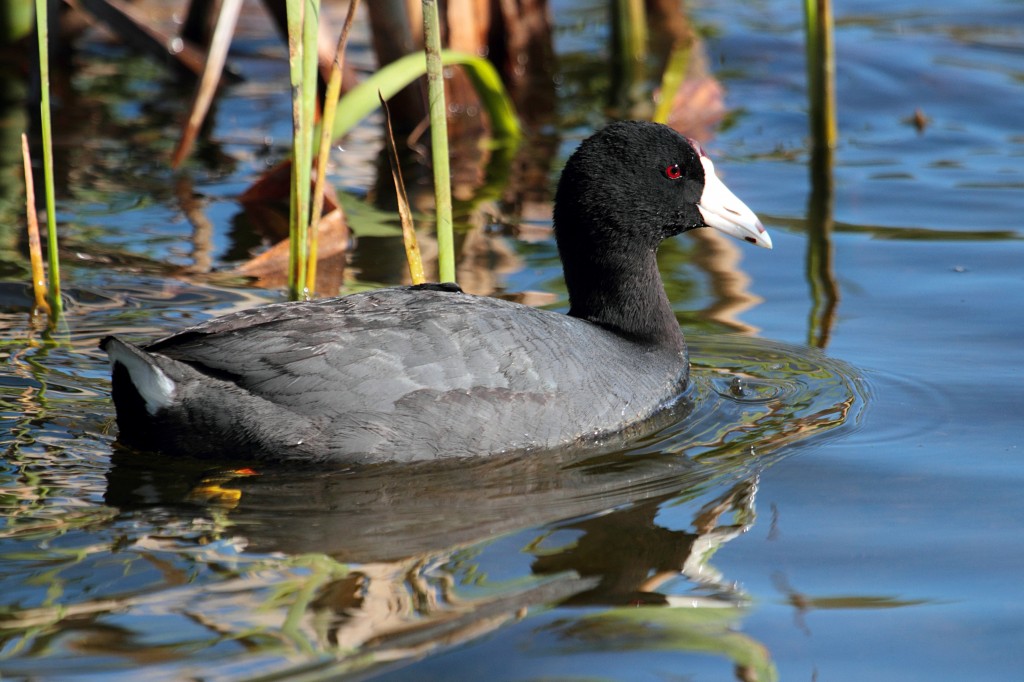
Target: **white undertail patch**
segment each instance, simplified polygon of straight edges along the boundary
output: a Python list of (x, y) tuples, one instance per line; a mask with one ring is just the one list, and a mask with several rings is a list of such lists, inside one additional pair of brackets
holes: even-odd
[(132, 383), (143, 399), (148, 413), (153, 416), (161, 409), (171, 406), (174, 400), (176, 384), (160, 368), (140, 357), (142, 351), (134, 350), (120, 344), (110, 346), (109, 352), (112, 368), (115, 363), (119, 363), (126, 368), (130, 376)]

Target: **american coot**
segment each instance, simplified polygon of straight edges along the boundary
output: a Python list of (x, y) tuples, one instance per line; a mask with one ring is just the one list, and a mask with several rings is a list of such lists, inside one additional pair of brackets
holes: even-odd
[(712, 163), (699, 146), (664, 125), (618, 121), (585, 140), (568, 160), (557, 189), (554, 212), (555, 234), (571, 302), (568, 315), (460, 292), (456, 286), (436, 285), (390, 288), (332, 299), (270, 305), (214, 319), (140, 348), (112, 336), (100, 342), (111, 358), (114, 400), (122, 443), (143, 449), (197, 456), (338, 462), (419, 460), (537, 450), (580, 444), (636, 426), (672, 405), (688, 382), (688, 359), (684, 339), (667, 298), (656, 263), (656, 251), (662, 239), (706, 225), (769, 249), (772, 241), (755, 215), (716, 178)]

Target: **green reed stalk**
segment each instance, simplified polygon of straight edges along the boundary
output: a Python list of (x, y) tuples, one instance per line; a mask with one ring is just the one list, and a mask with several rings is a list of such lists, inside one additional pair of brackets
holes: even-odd
[(834, 84), (835, 64), (833, 32), (833, 14), (830, 0), (805, 0), (804, 6), (805, 12), (806, 52), (810, 122), (812, 141), (815, 146), (834, 147), (838, 138)]
[(646, 60), (648, 39), (646, 10), (643, 0), (617, 0), (614, 5), (615, 19), (613, 23), (618, 25), (619, 29), (618, 36), (619, 48), (624, 59), (640, 66)]
[(319, 0), (286, 0), (290, 75), (292, 89), (293, 153), (290, 213), (289, 293), (292, 299), (304, 298), (309, 294), (305, 286), (308, 249), (308, 227), (310, 223), (310, 190), (317, 81), (317, 48), (319, 17)]
[(833, 173), (834, 151), (838, 137), (834, 80), (835, 68), (833, 33), (833, 15), (830, 0), (805, 0), (805, 23), (807, 50), (809, 125), (811, 137), (810, 176), (811, 191), (809, 195), (807, 216), (808, 232), (806, 274), (811, 290), (812, 303), (808, 326), (808, 343), (819, 348), (827, 347), (835, 321), (840, 295), (838, 280), (834, 271), (833, 245), (831, 237), (834, 226), (834, 184)]
[(646, 10), (643, 0), (614, 0), (611, 7), (612, 83), (610, 96), (613, 106), (624, 109), (628, 116), (635, 115), (634, 108), (637, 103), (646, 100), (646, 68), (648, 49), (648, 39)]
[(423, 0), (424, 37), (427, 68), (429, 111), (431, 134), (432, 160), (435, 190), (436, 228), (439, 254), (438, 258), (439, 280), (443, 282), (455, 282), (455, 266), (448, 137), (447, 126), (447, 109), (444, 90), (443, 68), (441, 57), (440, 28), (437, 0)]
[(41, 97), (40, 106), (43, 152), (44, 186), (47, 220), (47, 249), (49, 278), (48, 297), (51, 326), (61, 315), (63, 310), (60, 283), (60, 273), (56, 221), (53, 162), (52, 128), (49, 93), (50, 88), (49, 67), (47, 0), (36, 0), (35, 4), (40, 73), (40, 87)]

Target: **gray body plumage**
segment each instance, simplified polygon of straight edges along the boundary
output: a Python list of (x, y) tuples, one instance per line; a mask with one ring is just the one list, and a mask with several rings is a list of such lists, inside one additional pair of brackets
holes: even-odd
[[(631, 340), (583, 320), (500, 300), (435, 289), (410, 287), (389, 289), (306, 303), (275, 304), (219, 318), (149, 345), (142, 351), (110, 337), (104, 344), (115, 364), (114, 389), (123, 440), (143, 447), (193, 455), (323, 461), (413, 460), (549, 449), (614, 433), (651, 417), (674, 400), (687, 382), (686, 352)], [(173, 383), (173, 393), (160, 405), (130, 415), (129, 401), (138, 404), (139, 371), (127, 372), (128, 366), (148, 361)], [(615, 363), (594, 363), (593, 358), (617, 358)]]

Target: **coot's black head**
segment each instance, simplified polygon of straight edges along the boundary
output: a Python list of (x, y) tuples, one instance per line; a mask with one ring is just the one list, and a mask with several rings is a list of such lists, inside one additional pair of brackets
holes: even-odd
[(713, 164), (696, 142), (692, 142), (667, 126), (646, 122), (614, 122), (584, 141), (568, 160), (557, 188), (554, 213), (555, 233), (571, 303), (570, 313), (634, 337), (682, 346), (681, 336), (662, 286), (655, 257), (658, 245), (666, 238), (691, 229), (709, 226), (757, 245), (771, 249), (771, 239), (751, 210), (731, 193), (715, 174)]
[(624, 121), (611, 124), (584, 141), (569, 159), (563, 171), (556, 195), (554, 216), (556, 236), (563, 259), (590, 243), (597, 249), (604, 245), (611, 250), (653, 249), (666, 238), (694, 228), (710, 226), (757, 245), (771, 248), (771, 240), (756, 216), (718, 180), (711, 161), (696, 142), (689, 140), (667, 126), (643, 121)]

